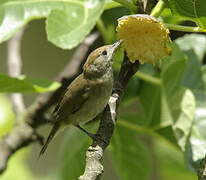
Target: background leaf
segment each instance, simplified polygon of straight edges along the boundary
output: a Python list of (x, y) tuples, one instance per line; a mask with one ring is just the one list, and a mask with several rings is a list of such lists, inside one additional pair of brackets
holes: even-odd
[(61, 165), (60, 178), (61, 180), (76, 179), (82, 174), (83, 174), (85, 165), (85, 153), (87, 149), (89, 146), (89, 138), (84, 133), (77, 129), (70, 129), (65, 138), (63, 144), (61, 156), (62, 161)]
[(186, 154), (187, 160), (188, 165), (193, 169), (197, 169), (199, 167), (199, 163), (201, 159), (205, 157), (206, 151), (206, 134), (205, 132), (206, 124), (205, 120), (206, 116), (206, 108), (205, 110), (206, 104), (206, 94), (204, 94), (198, 93), (197, 95), (196, 93), (197, 106), (194, 123), (191, 131), (190, 136), (188, 139), (187, 148)]
[(16, 33), (19, 29), (30, 21), (38, 18), (47, 18), (47, 26), (46, 28), (47, 32), (48, 40), (55, 44), (55, 45), (64, 49), (70, 49), (78, 45), (93, 28), (97, 20), (100, 16), (103, 10), (105, 0), (78, 0), (74, 1), (70, 0), (61, 0), (57, 1), (49, 0), (10, 0), (4, 2), (0, 4), (0, 42), (6, 41)]
[(0, 92), (5, 93), (18, 92), (22, 93), (35, 92), (41, 93), (45, 92), (52, 91), (60, 87), (60, 83), (56, 82), (54, 82), (44, 79), (38, 79), (23, 77), (19, 78), (15, 78), (0, 74)]
[[(146, 120), (147, 126), (153, 127), (158, 126), (158, 128), (161, 123), (160, 120), (161, 122), (161, 96), (160, 87), (157, 86), (152, 84), (147, 83), (143, 83), (140, 90), (140, 102), (143, 108), (144, 114)], [(151, 94), (151, 90), (152, 88), (152, 92)]]
[(2, 94), (0, 94), (0, 138), (3, 134), (4, 135), (10, 131), (11, 131), (11, 130), (13, 126), (15, 121), (14, 122), (15, 118), (15, 115), (13, 111), (11, 101), (10, 103), (9, 98)]
[(181, 53), (181, 52), (177, 46), (174, 46), (172, 56), (168, 58), (170, 59), (165, 60), (165, 62), (162, 73), (162, 89), (166, 99), (170, 112), (172, 119), (172, 126), (179, 145), (182, 149), (183, 150), (185, 149), (186, 141), (189, 135), (193, 121), (195, 110), (195, 101), (193, 93), (188, 89), (183, 88), (182, 86), (183, 72), (185, 71), (187, 63), (186, 59), (183, 53)]
[(120, 179), (128, 180), (135, 179), (139, 179), (144, 180), (148, 179), (149, 171), (150, 173), (149, 157), (149, 153), (145, 146), (141, 143), (139, 141), (137, 134), (129, 129), (123, 128), (125, 127), (118, 126), (115, 131), (115, 133), (112, 139), (112, 148), (111, 146), (112, 151), (111, 151), (114, 158), (114, 163), (115, 165)]
[(184, 51), (184, 52), (193, 51), (195, 53), (198, 58), (199, 62), (203, 62), (202, 61), (206, 52), (206, 36), (201, 34), (187, 34), (182, 37), (178, 38), (175, 42), (179, 45), (180, 49)]
[(186, 20), (191, 20), (197, 23), (198, 25), (199, 26), (205, 28), (206, 26), (206, 10), (205, 12), (206, 6), (206, 1), (204, 0), (164, 0), (169, 6), (173, 13), (176, 14), (183, 16), (185, 19)]

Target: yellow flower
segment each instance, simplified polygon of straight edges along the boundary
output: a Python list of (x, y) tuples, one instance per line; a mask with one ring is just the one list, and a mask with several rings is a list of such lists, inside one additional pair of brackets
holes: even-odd
[(169, 35), (169, 31), (165, 26), (165, 25), (153, 17), (148, 15), (142, 15), (139, 14), (135, 15), (125, 16), (119, 19), (118, 18), (117, 34), (117, 38), (123, 40), (122, 45), (126, 51), (127, 55), (129, 58), (131, 62), (136, 62), (134, 61), (138, 60), (142, 63), (149, 62), (147, 63), (152, 63), (154, 64), (157, 60), (167, 56), (171, 54), (171, 48), (168, 47), (168, 43), (171, 41)]

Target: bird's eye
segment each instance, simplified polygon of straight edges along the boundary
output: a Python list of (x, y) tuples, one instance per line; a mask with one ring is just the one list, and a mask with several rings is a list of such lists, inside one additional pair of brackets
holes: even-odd
[(107, 55), (107, 51), (105, 49), (102, 53), (102, 55)]

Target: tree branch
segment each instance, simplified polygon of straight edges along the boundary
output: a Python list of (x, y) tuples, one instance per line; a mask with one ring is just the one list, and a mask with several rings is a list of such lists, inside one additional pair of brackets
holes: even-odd
[(125, 58), (123, 62), (117, 79), (115, 85), (114, 90), (104, 111), (100, 123), (99, 128), (97, 132), (98, 138), (94, 140), (92, 144), (88, 149), (86, 155), (86, 163), (85, 170), (83, 175), (79, 177), (79, 180), (99, 180), (101, 177), (103, 173), (103, 166), (101, 162), (101, 161), (103, 157), (103, 153), (106, 148), (109, 144), (111, 138), (113, 134), (115, 126), (115, 121), (118, 108), (119, 105), (122, 97), (125, 91), (127, 85), (132, 76), (136, 73), (139, 67), (139, 63), (137, 60), (135, 63), (131, 63), (125, 55)]
[(197, 174), (198, 176), (198, 180), (206, 180), (206, 155), (205, 158), (202, 159), (200, 163), (200, 168), (199, 166)]
[[(88, 52), (93, 44), (99, 36), (96, 32), (87, 37), (83, 43), (78, 47), (73, 56), (67, 65), (66, 65), (64, 70), (58, 75), (57, 79), (61, 80), (62, 86), (51, 94), (44, 94), (39, 96), (34, 104), (29, 107), (26, 112), (22, 113), (20, 117), (21, 117), (20, 122), (15, 125), (14, 129), (0, 140), (0, 174), (4, 172), (7, 166), (9, 158), (18, 150), (34, 142), (38, 142), (43, 143), (43, 138), (36, 133), (36, 129), (40, 126), (50, 122), (48, 117), (47, 112), (54, 104), (56, 104), (61, 94), (75, 77), (79, 74), (81, 70), (80, 66), (85, 60), (87, 56)], [(72, 68), (72, 72), (68, 73), (68, 69), (71, 70)]]
[[(13, 77), (17, 77), (21, 75), (22, 64), (21, 53), (21, 42), (23, 34), (25, 29), (23, 29), (17, 33), (12, 39), (8, 41), (7, 48), (7, 58), (8, 74)], [(11, 101), (13, 106), (13, 109), (17, 116), (21, 113), (25, 111), (25, 106), (23, 98), (23, 95), (19, 93), (14, 93), (9, 97), (11, 97)], [(17, 119), (18, 121), (18, 118)]]

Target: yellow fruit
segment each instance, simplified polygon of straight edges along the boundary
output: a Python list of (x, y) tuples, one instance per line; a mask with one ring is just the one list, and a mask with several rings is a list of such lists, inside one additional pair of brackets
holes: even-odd
[(165, 25), (153, 17), (148, 15), (138, 14), (137, 15), (133, 15), (125, 16), (119, 19), (118, 20), (118, 25), (116, 29), (117, 31), (117, 38), (123, 40), (122, 45), (126, 51), (127, 55), (129, 58), (131, 62), (136, 62), (134, 61), (138, 60), (142, 63), (148, 62), (149, 63), (153, 63), (153, 64), (158, 60), (171, 54), (171, 48), (168, 47), (168, 43), (171, 41), (169, 35), (169, 31), (165, 26)]

